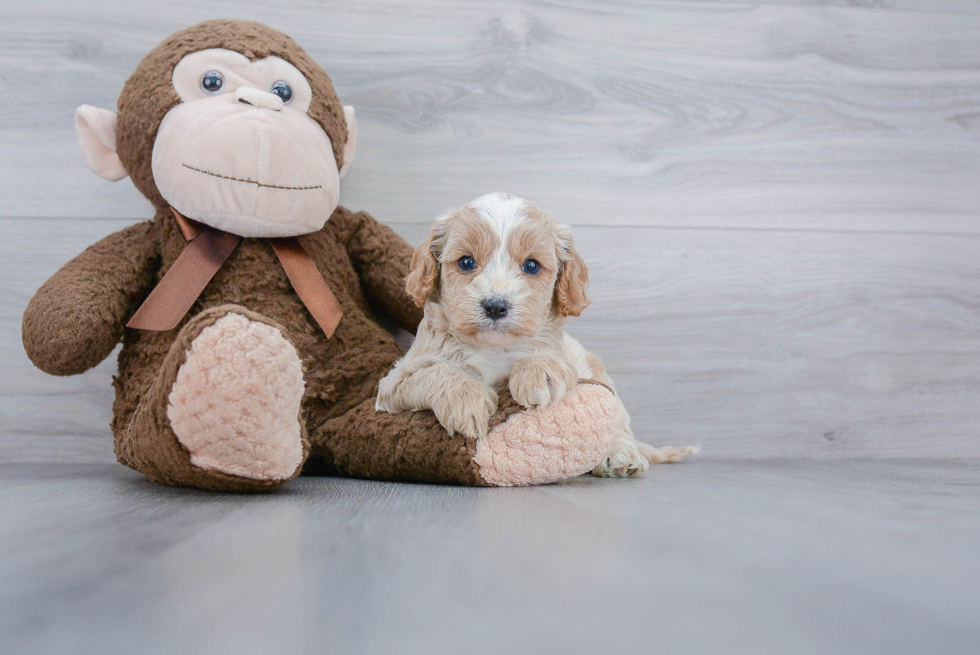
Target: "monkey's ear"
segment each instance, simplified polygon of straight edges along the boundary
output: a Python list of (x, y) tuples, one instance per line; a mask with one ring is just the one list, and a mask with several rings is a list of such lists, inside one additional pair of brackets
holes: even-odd
[(355, 115), (355, 109), (351, 106), (343, 106), (344, 115), (346, 120), (347, 128), (347, 141), (345, 145), (343, 155), (344, 161), (339, 173), (340, 178), (343, 179), (350, 167), (355, 157), (357, 141), (357, 129)]
[(128, 176), (116, 151), (116, 131), (117, 113), (89, 105), (82, 105), (76, 110), (75, 123), (82, 152), (86, 162), (95, 173), (110, 181), (117, 181)]

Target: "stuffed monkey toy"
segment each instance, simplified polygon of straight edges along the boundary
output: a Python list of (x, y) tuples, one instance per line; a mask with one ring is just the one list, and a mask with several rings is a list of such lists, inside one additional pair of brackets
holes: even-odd
[(449, 435), (429, 411), (393, 415), (375, 411), (373, 397), (382, 375), (403, 354), (394, 339), (375, 319), (379, 314), (413, 333), (423, 315), (404, 289), (413, 248), (368, 214), (339, 207), (339, 185), (357, 149), (354, 109), (342, 106), (326, 73), (290, 38), (264, 25), (238, 21), (209, 21), (174, 34), (150, 53), (126, 82), (115, 112), (84, 105), (77, 110), (76, 125), (86, 163), (106, 180), (129, 178), (156, 208), (155, 218), (109, 235), (66, 264), (38, 290), (24, 313), (22, 338), (28, 355), (40, 370), (62, 376), (82, 373), (106, 358), (121, 340), (112, 426), (117, 460), (160, 483), (232, 491), (271, 491), (309, 469), (368, 478), (489, 486), (540, 484), (584, 473), (600, 462), (619, 422), (616, 400), (604, 386), (581, 384), (556, 405), (525, 411), (505, 394), (485, 436)]

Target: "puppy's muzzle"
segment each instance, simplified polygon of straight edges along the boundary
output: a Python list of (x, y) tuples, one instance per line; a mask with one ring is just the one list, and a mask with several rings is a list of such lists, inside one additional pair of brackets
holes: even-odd
[(510, 309), (510, 303), (506, 300), (498, 298), (489, 298), (480, 303), (483, 309), (486, 317), (494, 321), (500, 320), (506, 317)]

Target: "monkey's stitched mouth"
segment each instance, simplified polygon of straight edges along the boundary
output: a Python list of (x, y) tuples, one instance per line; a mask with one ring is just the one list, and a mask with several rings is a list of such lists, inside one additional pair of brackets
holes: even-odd
[(188, 169), (211, 176), (227, 180), (246, 183), (253, 184), (259, 187), (273, 188), (283, 190), (313, 190), (322, 188), (322, 185), (297, 187), (279, 185), (267, 184), (246, 178), (245, 179), (228, 176), (197, 168), (183, 163), (182, 166)]

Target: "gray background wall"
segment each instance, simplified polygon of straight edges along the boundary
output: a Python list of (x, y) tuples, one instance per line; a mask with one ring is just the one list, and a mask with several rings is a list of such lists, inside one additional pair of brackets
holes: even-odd
[(10, 462), (111, 462), (110, 416), (112, 360), (79, 378), (53, 379), (32, 368), (20, 345), (20, 316), (33, 291), (66, 260), (102, 236), (152, 214), (149, 205), (128, 182), (106, 183), (85, 168), (73, 129), (73, 108), (84, 103), (112, 108), (124, 81), (143, 55), (171, 32), (209, 17), (238, 17), (265, 22), (293, 36), (332, 76), (341, 98), (359, 112), (359, 154), (342, 192), (342, 204), (371, 212), (417, 244), (436, 213), (493, 189), (526, 196), (570, 225), (592, 270), (594, 304), (569, 330), (608, 362), (641, 437), (658, 443), (702, 443), (707, 457), (804, 456), (980, 456), (980, 10), (980, 3), (964, 0), (704, 2), (293, 2), (61, 2), (4, 0), (0, 19), (0, 271), (0, 459)]

